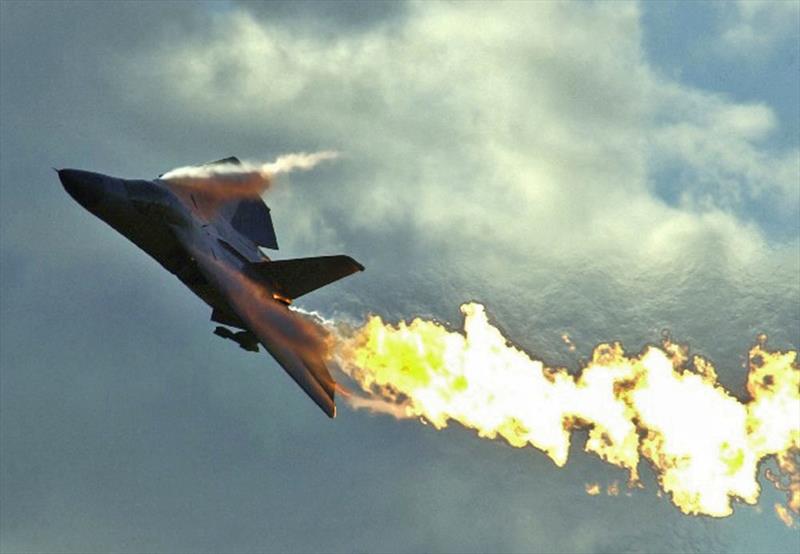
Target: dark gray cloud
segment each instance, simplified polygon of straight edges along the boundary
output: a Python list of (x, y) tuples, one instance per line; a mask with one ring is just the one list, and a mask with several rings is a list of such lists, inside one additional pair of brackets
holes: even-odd
[[(212, 336), (206, 307), (137, 249), (80, 209), (62, 190), (49, 166), (83, 167), (126, 176), (154, 175), (171, 167), (233, 154), (258, 158), (287, 151), (337, 147), (329, 142), (351, 129), (304, 133), (280, 121), (237, 125), (218, 114), (174, 109), (174, 99), (158, 100), (165, 82), (132, 76), (119, 60), (156, 61), (159, 48), (202, 41), (216, 16), (235, 5), (178, 4), (19, 3), (0, 3), (0, 102), (2, 161), (0, 172), (0, 278), (2, 309), (0, 324), (0, 549), (4, 552), (445, 552), (793, 550), (795, 536), (769, 515), (741, 507), (734, 518), (714, 522), (684, 517), (666, 500), (657, 498), (652, 480), (631, 498), (586, 497), (583, 483), (625, 478), (620, 472), (581, 454), (576, 436), (571, 461), (560, 471), (542, 454), (482, 440), (460, 427), (438, 432), (412, 421), (399, 422), (342, 409), (336, 421), (327, 421), (268, 356), (248, 354)], [(510, 276), (484, 260), (504, 257), (505, 244), (487, 252), (483, 243), (459, 245), (460, 255), (452, 257), (447, 237), (411, 224), (402, 212), (375, 229), (348, 223), (370, 205), (343, 187), (379, 176), (375, 163), (347, 160), (294, 178), (269, 199), (285, 257), (347, 251), (366, 264), (367, 272), (309, 298), (306, 307), (355, 319), (372, 310), (392, 319), (424, 314), (459, 324), (458, 303), (480, 299), (512, 338), (551, 361), (573, 365), (600, 339), (621, 339), (636, 349), (669, 327), (726, 367), (726, 385), (741, 386), (740, 357), (757, 331), (769, 330), (778, 346), (799, 344), (796, 303), (786, 300), (798, 267), (754, 268), (747, 278), (735, 280), (691, 264), (663, 278), (652, 296), (628, 295), (641, 274), (625, 278), (590, 269), (575, 274), (573, 266), (523, 264)], [(407, 8), (398, 4), (245, 4), (258, 20), (312, 26), (338, 36), (404, 20)], [(302, 229), (303, 205), (316, 217), (307, 236), (287, 237), (280, 229)], [(777, 273), (786, 290), (761, 290), (765, 272)], [(579, 355), (568, 353), (558, 341), (565, 330), (578, 341)], [(242, 70), (234, 68), (219, 81), (236, 81)], [(414, 205), (411, 193), (398, 189), (402, 202)], [(777, 497), (766, 492), (761, 504), (768, 508)]]

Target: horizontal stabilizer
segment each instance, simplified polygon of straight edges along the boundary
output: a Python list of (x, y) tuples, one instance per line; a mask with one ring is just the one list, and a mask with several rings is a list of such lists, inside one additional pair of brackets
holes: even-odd
[(358, 271), (363, 271), (364, 267), (352, 258), (344, 255), (337, 255), (274, 261), (255, 263), (250, 266), (263, 278), (269, 280), (280, 294), (289, 299), (294, 299)]

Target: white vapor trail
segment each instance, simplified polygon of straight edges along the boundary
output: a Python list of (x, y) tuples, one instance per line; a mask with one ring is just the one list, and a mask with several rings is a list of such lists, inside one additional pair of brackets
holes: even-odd
[(244, 176), (254, 178), (261, 177), (266, 186), (273, 176), (298, 170), (303, 171), (310, 170), (323, 161), (335, 159), (339, 156), (339, 152), (327, 150), (311, 153), (301, 152), (281, 155), (275, 161), (265, 162), (243, 161), (239, 164), (229, 163), (195, 166), (186, 166), (173, 169), (160, 177), (165, 180), (206, 179)]

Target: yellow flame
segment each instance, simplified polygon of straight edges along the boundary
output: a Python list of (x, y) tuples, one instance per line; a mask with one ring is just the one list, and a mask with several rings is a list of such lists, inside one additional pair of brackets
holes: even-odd
[[(421, 319), (390, 325), (373, 315), (362, 327), (351, 330), (339, 342), (337, 355), (340, 368), (358, 384), (366, 396), (352, 395), (346, 399), (354, 406), (389, 413), (397, 417), (418, 418), (441, 430), (452, 420), (477, 431), (482, 438), (502, 438), (514, 447), (532, 446), (544, 452), (559, 467), (567, 462), (572, 428), (589, 429), (584, 450), (628, 471), (630, 486), (638, 484), (640, 459), (645, 459), (655, 471), (661, 488), (683, 513), (722, 517), (731, 514), (733, 498), (753, 505), (759, 497), (758, 463), (767, 457), (777, 456), (779, 470), (791, 483), (780, 487), (789, 497), (785, 511), (800, 512), (800, 494), (796, 456), (800, 446), (800, 376), (795, 352), (768, 352), (761, 343), (750, 350), (747, 389), (751, 399), (741, 402), (720, 385), (712, 363), (696, 355), (688, 365), (688, 350), (666, 339), (662, 347), (649, 346), (640, 355), (627, 355), (619, 343), (597, 345), (587, 366), (575, 377), (562, 368), (549, 368), (509, 342), (488, 320), (483, 305), (472, 303), (460, 307), (465, 316), (463, 335), (436, 322)], [(586, 485), (589, 495), (599, 491), (599, 484)], [(609, 487), (608, 494), (619, 494), (617, 485)]]

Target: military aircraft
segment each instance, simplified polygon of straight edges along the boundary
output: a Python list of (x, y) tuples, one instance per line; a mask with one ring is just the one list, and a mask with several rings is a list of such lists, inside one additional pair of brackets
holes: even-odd
[[(211, 321), (221, 324), (213, 331), (218, 336), (232, 340), (248, 351), (257, 352), (259, 342), (330, 418), (335, 417), (335, 383), (325, 364), (326, 338), (318, 326), (288, 308), (291, 300), (365, 268), (351, 257), (342, 255), (271, 261), (259, 247), (278, 248), (269, 208), (257, 193), (233, 179), (178, 179), (128, 180), (76, 169), (56, 170), (64, 188), (79, 204), (122, 234), (155, 259), (211, 307)], [(200, 167), (215, 169), (238, 166), (241, 162), (233, 156)]]

